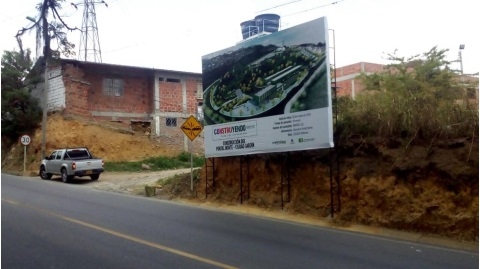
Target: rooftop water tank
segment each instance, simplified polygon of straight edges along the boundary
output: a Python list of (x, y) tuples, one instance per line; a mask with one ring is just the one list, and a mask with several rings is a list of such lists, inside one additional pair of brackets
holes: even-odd
[(256, 34), (258, 34), (258, 27), (256, 27), (255, 20), (247, 20), (249, 21), (245, 21), (240, 24), (241, 28), (242, 34), (243, 39), (245, 39)]
[(280, 16), (276, 14), (262, 14), (257, 16), (256, 16), (254, 20), (257, 27), (259, 27), (259, 33), (263, 32), (267, 32), (272, 33), (277, 32), (279, 27)]

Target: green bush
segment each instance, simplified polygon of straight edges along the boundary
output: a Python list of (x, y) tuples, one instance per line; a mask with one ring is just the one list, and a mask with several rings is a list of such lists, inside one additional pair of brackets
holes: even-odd
[(473, 133), (478, 134), (478, 108), (472, 108), (466, 100), (466, 92), (459, 83), (459, 76), (449, 69), (449, 62), (444, 60), (446, 50), (439, 51), (434, 48), (419, 58), (414, 57), (407, 60), (403, 58), (391, 57), (396, 63), (387, 66), (384, 72), (371, 75), (361, 75), (362, 83), (366, 86), (366, 91), (358, 94), (355, 100), (347, 98), (338, 98), (338, 105), (339, 112), (337, 126), (342, 132), (341, 136), (348, 136), (352, 134), (381, 137), (398, 137), (412, 139), (422, 139), (471, 137)]
[[(184, 152), (175, 157), (159, 157), (149, 158), (141, 161), (127, 162), (105, 162), (105, 170), (112, 172), (137, 172), (142, 171), (142, 164), (146, 164), (150, 167), (150, 171), (156, 171), (169, 170), (174, 169), (187, 168), (191, 167), (190, 160), (190, 153)], [(204, 162), (204, 157), (194, 155), (192, 159), (193, 163), (193, 167), (199, 167), (203, 166)]]

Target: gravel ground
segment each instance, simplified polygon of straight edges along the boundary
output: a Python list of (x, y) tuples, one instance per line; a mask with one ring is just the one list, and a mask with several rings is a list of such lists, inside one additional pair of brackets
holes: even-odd
[(97, 189), (116, 192), (123, 193), (128, 193), (133, 194), (146, 185), (152, 185), (160, 179), (171, 177), (178, 174), (190, 173), (191, 169), (187, 168), (185, 169), (170, 170), (151, 172), (138, 172), (126, 173), (108, 172), (102, 173), (98, 181), (89, 183), (88, 186)]

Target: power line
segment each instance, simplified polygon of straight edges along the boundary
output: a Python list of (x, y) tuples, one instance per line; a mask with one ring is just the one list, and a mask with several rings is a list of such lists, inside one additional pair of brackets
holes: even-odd
[(340, 2), (344, 1), (345, 0), (340, 0), (338, 1), (337, 1), (326, 4), (312, 8), (297, 12), (286, 15), (281, 16), (284, 17), (286, 17), (294, 15), (301, 13), (307, 12), (312, 10), (320, 8), (331, 5), (334, 5)]
[(255, 12), (258, 13), (266, 11), (277, 8), (278, 7), (284, 6), (290, 4), (301, 1), (303, 0), (296, 0), (292, 1), (282, 4), (269, 8)]
[(0, 15), (8, 18), (0, 20), (2, 23), (14, 20), (21, 19), (19, 18), (24, 19), (26, 14), (30, 14), (34, 12), (38, 12), (39, 11), (34, 8), (27, 11), (22, 12), (15, 15), (7, 15), (7, 14), (2, 12)]

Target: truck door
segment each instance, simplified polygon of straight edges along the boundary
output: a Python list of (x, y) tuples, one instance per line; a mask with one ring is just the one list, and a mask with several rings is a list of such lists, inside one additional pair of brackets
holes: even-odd
[(54, 173), (60, 173), (60, 171), (62, 163), (63, 155), (64, 151), (57, 151), (57, 153), (54, 159), (50, 160), (50, 165)]
[(55, 160), (57, 153), (57, 151), (53, 151), (49, 157), (47, 158), (46, 167), (46, 172), (49, 173), (56, 172), (53, 170), (52, 161)]

